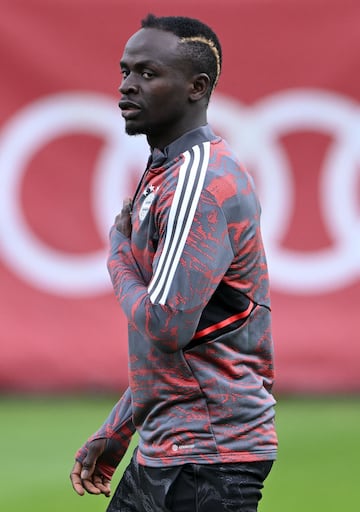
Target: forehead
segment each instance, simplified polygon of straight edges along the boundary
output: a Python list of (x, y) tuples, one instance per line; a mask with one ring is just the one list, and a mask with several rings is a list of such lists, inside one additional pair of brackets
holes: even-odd
[(121, 60), (125, 62), (130, 61), (154, 61), (160, 64), (166, 65), (170, 65), (179, 59), (179, 52), (178, 48), (179, 42), (179, 38), (173, 33), (157, 29), (149, 28), (140, 30), (130, 37), (125, 46), (122, 58)]

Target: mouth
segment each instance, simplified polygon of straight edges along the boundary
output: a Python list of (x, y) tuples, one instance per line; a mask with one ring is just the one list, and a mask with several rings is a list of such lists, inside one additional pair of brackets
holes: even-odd
[(125, 100), (120, 100), (119, 104), (118, 104), (122, 114), (123, 118), (128, 119), (132, 119), (134, 118), (140, 113), (141, 109), (140, 105), (136, 103)]

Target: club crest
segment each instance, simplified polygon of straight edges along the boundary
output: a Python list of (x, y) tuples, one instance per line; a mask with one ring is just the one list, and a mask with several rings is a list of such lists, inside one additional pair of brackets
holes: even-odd
[(155, 193), (157, 189), (155, 191), (155, 187), (151, 186), (145, 190), (143, 194), (145, 197), (139, 212), (139, 221), (143, 221), (147, 214), (155, 197)]

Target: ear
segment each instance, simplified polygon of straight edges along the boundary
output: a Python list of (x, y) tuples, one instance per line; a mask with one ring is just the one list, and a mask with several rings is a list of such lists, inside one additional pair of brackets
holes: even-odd
[(210, 87), (210, 80), (209, 76), (205, 73), (199, 73), (201, 74), (194, 75), (192, 81), (190, 85), (189, 99), (192, 103), (200, 100), (203, 98), (208, 96)]

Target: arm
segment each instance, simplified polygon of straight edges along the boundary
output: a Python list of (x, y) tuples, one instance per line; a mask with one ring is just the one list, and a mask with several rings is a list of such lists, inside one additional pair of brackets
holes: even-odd
[[(227, 270), (233, 258), (233, 252), (229, 236), (227, 223), (224, 213), (213, 197), (205, 191), (201, 196), (192, 222), (190, 226), (177, 262), (169, 270), (162, 254), (176, 252), (174, 245), (179, 243), (175, 236), (169, 243), (169, 239), (171, 208), (157, 205), (162, 215), (158, 216), (160, 238), (153, 262), (153, 278), (148, 287), (144, 282), (133, 254), (130, 241), (115, 222), (110, 234), (111, 248), (108, 263), (109, 271), (116, 296), (131, 325), (165, 352), (181, 350), (193, 337), (202, 312)], [(170, 278), (164, 281), (167, 271), (173, 272)], [(156, 282), (165, 283), (157, 288)], [(182, 219), (176, 218), (177, 226)], [(170, 266), (175, 259), (171, 257)]]
[(123, 457), (128, 447), (135, 429), (132, 420), (132, 414), (130, 390), (128, 388), (123, 396), (115, 406), (108, 417), (98, 431), (94, 433), (82, 447), (77, 452), (75, 457), (76, 461), (73, 468), (70, 476), (74, 490), (81, 495), (86, 491), (92, 494), (101, 494), (110, 495), (110, 483), (112, 476)]

